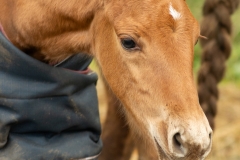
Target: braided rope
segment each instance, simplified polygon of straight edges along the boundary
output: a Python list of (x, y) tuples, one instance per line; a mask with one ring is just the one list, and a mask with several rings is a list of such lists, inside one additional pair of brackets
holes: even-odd
[(203, 8), (203, 12), (204, 18), (201, 24), (201, 34), (207, 37), (209, 40), (200, 40), (203, 50), (200, 69), (198, 73), (198, 87), (199, 101), (207, 117), (212, 128), (214, 129), (214, 118), (217, 112), (217, 102), (219, 95), (217, 84), (220, 82), (224, 75), (225, 67), (225, 62), (229, 57), (231, 53), (231, 37), (230, 39), (231, 31), (231, 26), (232, 26), (230, 17), (234, 12), (237, 8), (240, 0), (206, 0)]

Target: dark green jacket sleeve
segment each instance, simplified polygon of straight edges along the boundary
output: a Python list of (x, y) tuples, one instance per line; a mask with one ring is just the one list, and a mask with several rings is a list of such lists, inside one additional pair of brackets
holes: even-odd
[(86, 158), (95, 159), (101, 150), (102, 144), (100, 138), (100, 134), (101, 130), (99, 117), (97, 96), (95, 85), (97, 80), (97, 76), (94, 72), (89, 72), (82, 74), (79, 70), (85, 70), (91, 61), (91, 59), (85, 55), (81, 54), (72, 57), (55, 67), (42, 63), (28, 56), (16, 48), (0, 34), (0, 160), (72, 160)]

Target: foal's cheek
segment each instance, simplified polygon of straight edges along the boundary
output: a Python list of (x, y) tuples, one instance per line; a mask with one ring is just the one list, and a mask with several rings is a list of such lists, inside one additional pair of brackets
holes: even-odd
[[(127, 90), (128, 82), (130, 82), (128, 73), (128, 69), (122, 57), (122, 53), (120, 53), (121, 49), (119, 44), (116, 44), (120, 41), (116, 40), (116, 37), (113, 32), (108, 32), (110, 33), (106, 35), (100, 40), (96, 40), (99, 42), (104, 42), (106, 43), (102, 43), (96, 44), (98, 49), (96, 53), (103, 53), (100, 55), (96, 54), (96, 57), (98, 62), (101, 67), (102, 73), (107, 82), (109, 86), (113, 91), (114, 93), (118, 98), (123, 97)], [(115, 41), (109, 41), (109, 39), (115, 39)], [(97, 36), (100, 37), (102, 36)]]

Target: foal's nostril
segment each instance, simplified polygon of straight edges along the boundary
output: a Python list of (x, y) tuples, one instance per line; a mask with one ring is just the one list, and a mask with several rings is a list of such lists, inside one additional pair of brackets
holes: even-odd
[(175, 146), (177, 147), (181, 147), (181, 140), (180, 133), (176, 133), (173, 138), (174, 140)]
[(212, 133), (213, 132), (209, 133), (209, 143), (207, 148), (211, 147), (212, 137)]
[(212, 133), (209, 134), (209, 138), (211, 141), (212, 137)]
[(172, 143), (173, 147), (173, 152), (175, 153), (180, 157), (184, 157), (185, 153), (184, 147), (183, 144), (184, 143), (181, 137), (180, 133), (176, 133), (173, 137), (173, 145)]

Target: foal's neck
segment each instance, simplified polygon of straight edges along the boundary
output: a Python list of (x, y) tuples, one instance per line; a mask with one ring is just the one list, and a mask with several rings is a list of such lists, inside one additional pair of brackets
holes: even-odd
[(21, 0), (0, 0), (0, 4), (1, 8), (0, 13), (0, 22), (4, 29), (7, 36), (12, 43), (21, 50), (37, 59), (50, 63), (54, 63), (62, 60), (71, 55), (81, 52), (92, 53), (91, 45), (92, 41), (92, 26), (96, 15), (95, 13), (103, 6), (101, 0), (70, 0), (72, 1), (44, 0), (25, 1)]

